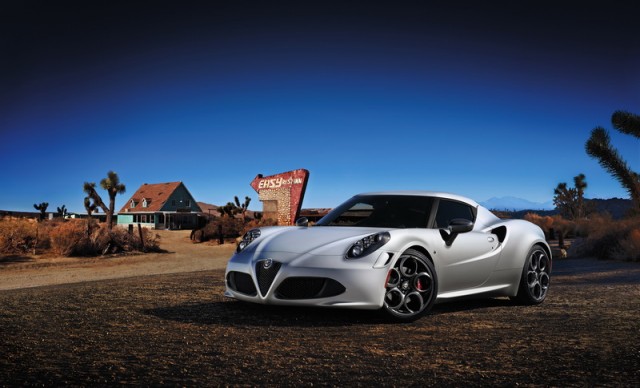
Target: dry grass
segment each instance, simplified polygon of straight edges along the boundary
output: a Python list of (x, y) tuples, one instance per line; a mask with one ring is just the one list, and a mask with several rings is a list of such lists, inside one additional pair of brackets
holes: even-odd
[(49, 234), (50, 228), (33, 220), (17, 219), (0, 219), (0, 254), (22, 254), (31, 253), (36, 249), (45, 249), (49, 247)]
[(142, 229), (142, 241), (137, 230), (132, 234), (121, 228), (115, 227), (109, 232), (105, 224), (90, 223), (86, 220), (49, 220), (37, 223), (33, 220), (15, 219), (1, 219), (0, 224), (0, 255), (30, 254), (59, 255), (68, 257), (77, 256), (94, 256), (107, 253), (115, 253), (145, 250), (146, 251), (159, 251), (159, 239), (153, 232), (146, 229)]
[(565, 237), (583, 237), (580, 247), (575, 250), (581, 256), (593, 256), (603, 259), (609, 259), (629, 261), (640, 261), (640, 216), (618, 220), (613, 220), (608, 214), (592, 214), (587, 218), (574, 221), (566, 220), (559, 216), (540, 216), (533, 213), (525, 214), (525, 219), (541, 227), (547, 236), (551, 234), (551, 228)]
[(591, 255), (603, 259), (608, 259), (632, 261), (640, 261), (640, 217), (633, 218), (597, 225), (590, 233), (586, 241), (582, 251), (584, 255)]

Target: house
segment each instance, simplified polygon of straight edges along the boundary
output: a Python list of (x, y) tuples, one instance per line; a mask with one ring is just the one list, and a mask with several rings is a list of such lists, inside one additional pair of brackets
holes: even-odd
[(182, 182), (170, 182), (155, 184), (143, 184), (124, 205), (118, 213), (117, 220), (118, 225), (126, 226), (139, 223), (143, 226), (158, 229), (192, 229), (198, 227), (198, 218), (202, 212), (201, 208)]

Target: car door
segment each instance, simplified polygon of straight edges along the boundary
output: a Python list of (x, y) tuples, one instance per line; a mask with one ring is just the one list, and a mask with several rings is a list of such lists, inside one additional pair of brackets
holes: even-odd
[[(492, 233), (472, 230), (468, 232), (458, 234), (449, 246), (442, 237), (433, 242), (437, 247), (436, 254), (440, 269), (438, 273), (440, 293), (456, 291), (476, 287), (483, 285), (492, 273), (498, 261), (500, 252), (498, 237)], [(446, 228), (452, 219), (461, 218), (475, 221), (475, 209), (464, 203), (446, 199), (440, 199), (437, 208), (433, 228)]]

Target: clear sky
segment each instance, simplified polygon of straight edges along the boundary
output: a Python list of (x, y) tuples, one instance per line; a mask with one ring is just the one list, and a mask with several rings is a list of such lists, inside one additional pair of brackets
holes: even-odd
[(128, 191), (116, 202), (119, 208), (142, 183), (183, 181), (197, 200), (217, 204), (248, 195), (254, 199), (251, 208), (261, 208), (250, 183), (257, 173), (269, 175), (300, 168), (309, 169), (310, 177), (303, 207), (332, 207), (358, 192), (384, 190), (433, 190), (454, 192), (481, 201), (494, 197), (515, 196), (537, 202), (551, 201), (555, 185), (583, 172), (588, 179), (587, 198), (627, 197), (626, 191), (583, 150), (591, 129), (599, 125), (609, 129), (614, 144), (635, 171), (640, 171), (640, 144), (635, 138), (613, 131), (609, 117), (618, 108), (640, 114), (640, 14), (633, 2), (574, 2), (509, 1), (501, 2), (453, 1), (442, 2), (301, 1), (288, 3), (267, 1), (183, 2), (110, 2), (20, 1), (0, 4), (0, 210), (33, 210), (33, 203), (49, 202), (49, 211), (64, 204), (71, 211), (84, 212), (82, 186), (85, 181), (98, 183), (111, 169), (117, 172)]

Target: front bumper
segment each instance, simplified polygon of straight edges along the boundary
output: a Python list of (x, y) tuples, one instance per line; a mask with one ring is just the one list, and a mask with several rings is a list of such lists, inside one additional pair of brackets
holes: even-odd
[(353, 260), (346, 259), (341, 256), (299, 255), (283, 252), (262, 252), (259, 256), (241, 253), (234, 255), (228, 263), (225, 275), (226, 287), (225, 296), (243, 301), (264, 304), (292, 306), (310, 306), (339, 307), (365, 309), (379, 309), (383, 306), (385, 291), (385, 283), (389, 267), (374, 268), (372, 258), (365, 258)]

